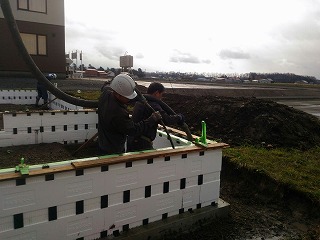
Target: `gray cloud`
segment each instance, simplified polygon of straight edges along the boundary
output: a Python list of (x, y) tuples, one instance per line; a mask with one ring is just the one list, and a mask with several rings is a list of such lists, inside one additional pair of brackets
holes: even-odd
[(141, 53), (137, 53), (135, 56), (135, 58), (139, 59), (143, 59), (144, 57), (145, 56)]
[(319, 77), (319, 66), (320, 62), (319, 58), (320, 50), (320, 9), (310, 12), (305, 18), (298, 22), (290, 23), (290, 25), (282, 25), (272, 31), (271, 35), (274, 44), (271, 49), (267, 46), (254, 53), (257, 55), (251, 65), (258, 69), (264, 69), (264, 71), (277, 72), (284, 72), (284, 71), (302, 75), (307, 75)]
[(174, 56), (170, 57), (170, 62), (179, 63), (200, 63), (200, 59), (199, 61), (198, 57), (194, 56), (189, 53), (184, 53), (178, 50), (175, 50)]
[(198, 64), (203, 63), (207, 64), (211, 63), (211, 60), (209, 59), (200, 60), (198, 57), (190, 53), (182, 52), (176, 49), (173, 54), (175, 56), (170, 57), (169, 61), (171, 62), (178, 63), (191, 63)]
[(302, 42), (309, 41), (316, 41), (318, 42), (320, 38), (320, 10), (316, 12), (307, 16), (306, 18), (301, 21), (293, 23), (290, 23), (290, 25), (283, 25), (280, 27), (271, 32), (272, 36), (277, 39), (280, 40), (285, 40), (290, 42), (295, 41)]
[(241, 50), (234, 50), (224, 49), (223, 50), (222, 49), (218, 55), (221, 57), (219, 58), (226, 59), (249, 59), (250, 57), (250, 55), (249, 54), (244, 52)]
[(124, 49), (119, 48), (110, 46), (102, 45), (96, 45), (95, 48), (96, 51), (100, 54), (107, 59), (111, 60), (115, 60), (118, 61), (120, 56), (124, 55)]
[(207, 60), (202, 60), (202, 63), (209, 64), (211, 63), (211, 60), (209, 59), (205, 59)]

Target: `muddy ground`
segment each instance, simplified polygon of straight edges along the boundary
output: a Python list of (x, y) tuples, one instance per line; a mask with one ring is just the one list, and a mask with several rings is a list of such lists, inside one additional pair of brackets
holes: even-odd
[[(305, 113), (275, 102), (254, 97), (246, 92), (237, 94), (234, 90), (230, 98), (230, 93), (217, 95), (217, 92), (204, 91), (180, 90), (170, 89), (166, 95), (164, 100), (173, 110), (184, 115), (192, 133), (199, 135), (202, 120), (206, 121), (208, 138), (213, 139), (227, 143), (231, 146), (246, 144), (261, 145), (271, 147), (280, 147), (306, 149), (320, 144), (320, 123), (318, 119)], [(319, 204), (311, 203), (304, 197), (287, 189), (264, 176), (236, 167), (229, 163), (227, 159), (223, 159), (223, 166), (221, 176), (221, 198), (231, 204), (231, 212), (229, 218), (211, 222), (197, 231), (180, 236), (172, 235), (169, 239), (286, 239), (320, 239), (320, 220), (319, 213), (315, 209), (319, 210)], [(0, 163), (2, 167), (14, 166), (21, 156), (25, 157), (28, 164), (34, 162), (43, 163), (66, 159), (92, 156), (97, 155), (95, 146), (87, 147), (75, 156), (71, 155), (80, 145), (76, 145), (67, 147), (59, 144), (41, 144), (15, 147), (0, 148)], [(79, 80), (78, 84), (74, 80), (57, 84), (64, 90), (73, 88), (87, 90), (101, 88), (101, 82)], [(9, 106), (0, 106), (0, 110), (9, 110)], [(139, 87), (140, 91), (145, 92), (145, 88)], [(29, 110), (33, 111), (33, 106), (28, 106)], [(248, 98), (242, 95), (252, 96)]]

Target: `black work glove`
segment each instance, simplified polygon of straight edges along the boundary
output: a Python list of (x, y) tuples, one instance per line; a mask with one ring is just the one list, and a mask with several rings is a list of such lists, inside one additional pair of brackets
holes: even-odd
[(184, 115), (180, 114), (177, 114), (177, 115), (179, 118), (177, 122), (178, 125), (183, 125), (185, 121), (185, 119)]
[(147, 122), (151, 123), (151, 125), (157, 125), (162, 119), (161, 115), (159, 111), (155, 111), (157, 112), (153, 112), (149, 118), (148, 117)]
[(155, 111), (157, 112), (153, 112), (151, 116), (155, 122), (159, 123), (161, 121), (162, 117), (159, 111)]

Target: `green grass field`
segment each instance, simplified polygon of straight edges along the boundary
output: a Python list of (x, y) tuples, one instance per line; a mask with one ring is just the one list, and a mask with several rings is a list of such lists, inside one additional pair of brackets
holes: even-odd
[(287, 186), (291, 189), (301, 192), (313, 201), (320, 203), (320, 149), (319, 147), (304, 151), (292, 149), (274, 149), (258, 148), (250, 146), (242, 146), (240, 147), (236, 147), (224, 149), (223, 153), (231, 162), (235, 163), (240, 167), (245, 167), (251, 170), (263, 173), (278, 182)]

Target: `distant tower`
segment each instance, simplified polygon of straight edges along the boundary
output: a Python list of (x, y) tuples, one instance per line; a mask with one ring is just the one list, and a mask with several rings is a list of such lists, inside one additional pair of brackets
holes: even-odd
[(120, 67), (122, 68), (122, 72), (129, 72), (130, 68), (133, 67), (133, 56), (129, 55), (124, 54), (126, 55), (122, 56), (120, 56)]

